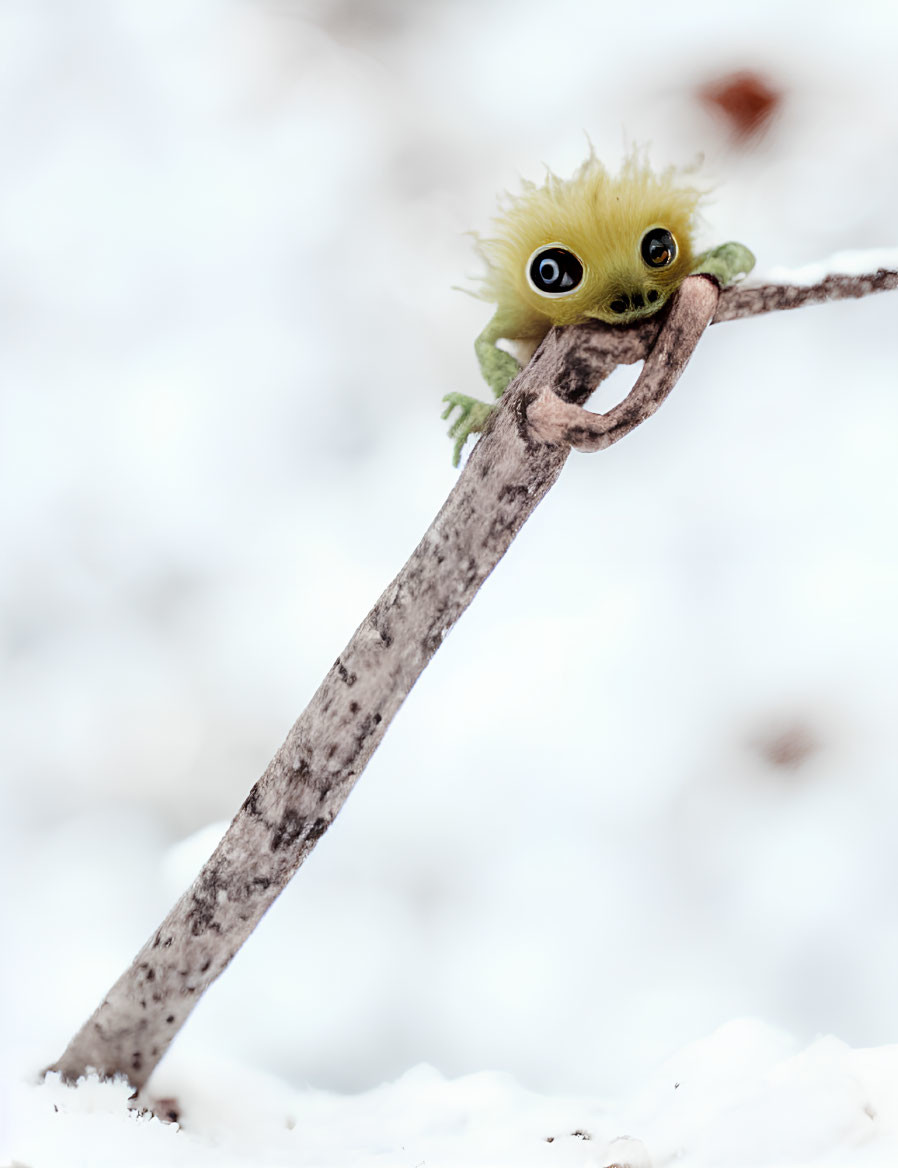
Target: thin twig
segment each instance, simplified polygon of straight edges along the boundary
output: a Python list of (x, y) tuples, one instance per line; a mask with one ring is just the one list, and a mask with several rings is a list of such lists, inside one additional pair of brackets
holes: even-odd
[[(561, 471), (573, 439), (600, 448), (630, 432), (657, 409), (681, 372), (717, 305), (716, 321), (845, 296), (860, 296), (898, 284), (898, 272), (882, 272), (858, 278), (831, 277), (815, 288), (734, 289), (721, 292), (704, 276), (687, 279), (668, 312), (635, 327), (584, 326), (551, 333), (526, 369), (508, 389), (442, 509), (409, 560), (362, 623), (236, 815), (209, 861), (52, 1068), (72, 1080), (92, 1068), (104, 1076), (124, 1074), (140, 1089), (207, 987), (222, 971), (333, 820), (416, 679)], [(603, 418), (578, 407), (616, 366), (644, 359), (646, 364), (630, 396)]]
[(877, 292), (895, 289), (898, 285), (898, 271), (879, 267), (877, 271), (854, 276), (833, 274), (813, 285), (770, 284), (755, 286), (736, 285), (723, 291), (712, 324), (841, 299), (858, 299)]

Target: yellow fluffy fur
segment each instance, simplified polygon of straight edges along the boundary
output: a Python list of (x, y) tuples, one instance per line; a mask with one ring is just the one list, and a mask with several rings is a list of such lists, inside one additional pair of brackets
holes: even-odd
[[(569, 325), (593, 318), (622, 325), (658, 311), (692, 268), (696, 258), (693, 246), (693, 224), (702, 191), (683, 183), (673, 168), (655, 174), (637, 150), (625, 160), (618, 175), (610, 175), (592, 152), (571, 179), (563, 180), (550, 172), (542, 186), (526, 182), (521, 195), (508, 195), (506, 205), (494, 221), (496, 234), (478, 243), (489, 268), (478, 296), (499, 306), (493, 334), (507, 338), (542, 337), (551, 325)], [(537, 248), (557, 243), (574, 252), (585, 268), (581, 285), (573, 293), (553, 300), (539, 295), (527, 282), (527, 262)], [(665, 227), (677, 240), (677, 257), (667, 268), (650, 270), (641, 258), (640, 243), (646, 232), (653, 227)], [(609, 307), (620, 296), (635, 298), (638, 306), (622, 313)]]

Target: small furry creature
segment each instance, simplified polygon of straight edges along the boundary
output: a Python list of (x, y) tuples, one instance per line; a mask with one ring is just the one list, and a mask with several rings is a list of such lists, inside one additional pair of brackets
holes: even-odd
[[(753, 268), (754, 256), (741, 244), (729, 243), (697, 256), (694, 249), (694, 220), (703, 191), (682, 182), (673, 168), (655, 174), (639, 152), (634, 150), (614, 177), (592, 153), (568, 181), (549, 173), (541, 187), (525, 181), (521, 195), (508, 196), (506, 208), (495, 218), (496, 235), (478, 242), (488, 268), (478, 297), (497, 305), (496, 313), (474, 343), (482, 374), (497, 399), (521, 369), (514, 357), (495, 345), (499, 339), (539, 344), (551, 327), (570, 325), (593, 319), (624, 326), (659, 312), (686, 276), (697, 271), (713, 275), (724, 285)], [(456, 409), (460, 410), (448, 433), (455, 439), (453, 465), (457, 465), (467, 436), (482, 430), (494, 406), (459, 393), (446, 394), (445, 420)]]

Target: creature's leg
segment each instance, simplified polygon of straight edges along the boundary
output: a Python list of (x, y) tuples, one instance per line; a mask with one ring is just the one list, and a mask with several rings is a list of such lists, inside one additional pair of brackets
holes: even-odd
[(751, 251), (740, 243), (731, 241), (710, 249), (699, 256), (691, 274), (706, 274), (714, 276), (722, 287), (726, 287), (740, 277), (749, 273), (755, 265), (755, 258)]
[[(520, 365), (511, 355), (497, 348), (495, 342), (503, 335), (497, 313), (475, 341), (475, 350), (482, 373), (496, 398), (500, 398), (508, 384), (520, 371)], [(464, 394), (450, 393), (442, 399), (448, 404), (442, 415), (443, 420), (448, 419), (454, 409), (459, 409), (459, 415), (452, 423), (449, 430), (449, 437), (456, 439), (453, 454), (453, 466), (458, 466), (462, 449), (470, 434), (482, 431), (495, 405), (488, 404)]]

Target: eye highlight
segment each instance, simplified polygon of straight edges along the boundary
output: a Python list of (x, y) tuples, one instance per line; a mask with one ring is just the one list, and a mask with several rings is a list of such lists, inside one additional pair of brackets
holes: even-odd
[(549, 297), (564, 296), (576, 290), (583, 280), (584, 270), (583, 265), (574, 253), (559, 244), (553, 244), (539, 248), (531, 255), (527, 265), (527, 279), (532, 289), (542, 296)]
[(677, 255), (677, 244), (675, 238), (669, 230), (661, 227), (657, 227), (649, 230), (643, 237), (640, 247), (641, 256), (646, 265), (656, 269), (669, 266), (675, 259)]

